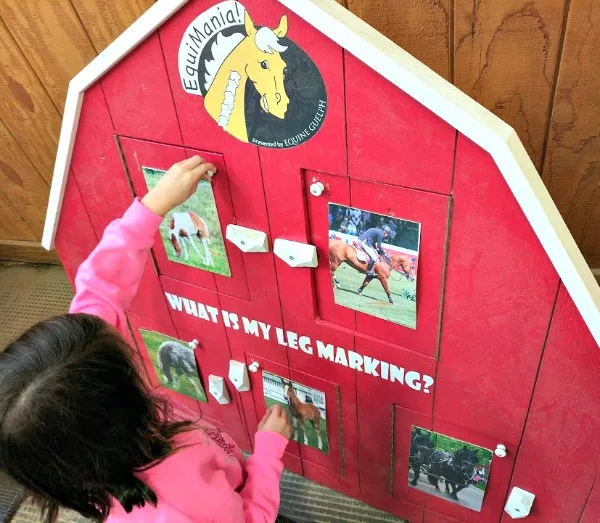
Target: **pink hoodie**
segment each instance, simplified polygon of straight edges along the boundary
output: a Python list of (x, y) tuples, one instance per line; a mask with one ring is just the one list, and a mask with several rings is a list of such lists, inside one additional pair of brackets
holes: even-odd
[[(127, 514), (116, 501), (108, 518), (108, 523), (173, 523), (210, 522), (236, 523), (249, 522), (274, 522), (277, 516), (279, 504), (279, 484), (283, 468), (282, 457), (288, 442), (282, 435), (269, 432), (258, 432), (255, 438), (254, 455), (245, 463), (240, 451), (227, 435), (201, 420), (196, 430), (178, 436), (176, 446), (186, 446), (160, 464), (138, 475), (157, 493), (158, 503), (156, 508), (150, 505)], [(116, 220), (107, 227), (100, 243), (79, 269), (76, 278), (76, 294), (69, 312), (93, 314), (100, 317), (124, 333), (128, 330), (125, 312), (136, 292), (142, 275), (147, 254), (162, 219), (148, 210), (139, 200), (135, 201), (120, 220)]]

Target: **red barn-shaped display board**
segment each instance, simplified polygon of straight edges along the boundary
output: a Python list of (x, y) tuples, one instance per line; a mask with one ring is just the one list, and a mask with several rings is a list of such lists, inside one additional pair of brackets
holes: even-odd
[[(600, 290), (512, 129), (331, 0), (161, 0), (74, 80), (69, 91), (44, 240), (48, 248), (55, 246), (71, 279), (110, 221), (120, 217), (134, 198), (152, 189), (171, 165), (197, 153), (218, 166), (212, 184), (201, 184), (196, 195), (165, 218), (149, 256), (138, 295), (128, 311), (131, 332), (152, 387), (174, 401), (180, 410), (196, 413), (229, 432), (243, 449), (250, 451), (257, 422), (269, 406), (279, 403), (291, 412), (294, 434), (284, 459), (287, 469), (415, 523), (448, 521), (497, 522), (524, 516), (539, 523), (599, 520), (599, 448)], [(164, 340), (186, 349), (196, 369), (189, 374), (170, 380), (156, 358)]]

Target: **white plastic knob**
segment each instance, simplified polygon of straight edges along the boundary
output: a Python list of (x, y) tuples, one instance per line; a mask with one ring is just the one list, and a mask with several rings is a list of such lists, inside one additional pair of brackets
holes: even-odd
[(249, 365), (248, 370), (253, 373), (259, 372), (258, 371), (261, 365), (257, 362), (254, 362)]
[(199, 341), (196, 339), (195, 339), (188, 343), (188, 345), (191, 349), (195, 350), (199, 344)]
[(321, 182), (314, 182), (316, 183), (311, 184), (310, 189), (311, 194), (316, 197), (317, 197), (321, 196), (324, 191), (325, 188), (323, 183)]
[(502, 458), (506, 457), (507, 453), (506, 446), (502, 444), (498, 444), (494, 452), (497, 457)]

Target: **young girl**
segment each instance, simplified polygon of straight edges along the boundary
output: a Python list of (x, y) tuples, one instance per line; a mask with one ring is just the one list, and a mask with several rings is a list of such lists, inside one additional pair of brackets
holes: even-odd
[(45, 523), (55, 521), (59, 507), (68, 507), (97, 521), (158, 523), (223, 522), (274, 522), (279, 506), (279, 483), (283, 468), (282, 459), (291, 431), (283, 408), (269, 409), (259, 425), (253, 455), (244, 465), (240, 452), (227, 435), (200, 421), (177, 422), (170, 418), (166, 403), (152, 395), (137, 372), (128, 343), (122, 338), (128, 328), (124, 313), (136, 293), (149, 249), (164, 215), (193, 195), (201, 179), (208, 180), (217, 169), (197, 156), (174, 165), (142, 200), (135, 200), (123, 217), (108, 226), (100, 243), (80, 268), (76, 278), (76, 294), (69, 313), (33, 326), (0, 355), (0, 466), (41, 501)]

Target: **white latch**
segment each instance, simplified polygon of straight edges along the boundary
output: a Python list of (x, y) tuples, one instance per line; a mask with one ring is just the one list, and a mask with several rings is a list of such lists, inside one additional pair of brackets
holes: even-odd
[(281, 239), (276, 239), (274, 243), (274, 254), (293, 268), (305, 267), (313, 268), (318, 266), (317, 254), (316, 247), (312, 245)]
[(188, 346), (193, 350), (194, 350), (198, 347), (199, 341), (196, 339), (195, 339), (188, 343)]
[(254, 361), (249, 365), (248, 370), (253, 373), (255, 373), (259, 371), (260, 365), (258, 362)]
[(311, 184), (310, 189), (311, 194), (316, 197), (317, 197), (321, 196), (324, 191), (325, 188), (323, 183), (321, 182), (314, 182), (316, 183)]
[(250, 391), (250, 383), (246, 365), (240, 361), (230, 360), (229, 373), (229, 379), (237, 390), (240, 392)]
[(230, 397), (228, 391), (226, 387), (225, 381), (222, 377), (214, 375), (209, 375), (209, 391), (212, 396), (221, 404), (230, 404)]
[(513, 487), (504, 509), (512, 519), (523, 519), (529, 515), (536, 495), (517, 487)]
[(498, 444), (494, 452), (497, 457), (502, 458), (506, 457), (507, 453), (507, 450), (505, 445), (503, 444)]
[(238, 247), (241, 251), (249, 253), (252, 252), (261, 252), (265, 253), (269, 251), (267, 234), (265, 232), (244, 227), (232, 224), (229, 224), (226, 229), (226, 238)]

